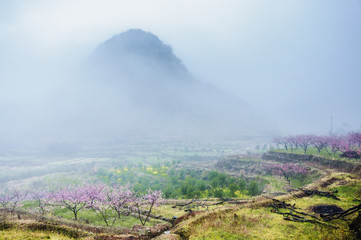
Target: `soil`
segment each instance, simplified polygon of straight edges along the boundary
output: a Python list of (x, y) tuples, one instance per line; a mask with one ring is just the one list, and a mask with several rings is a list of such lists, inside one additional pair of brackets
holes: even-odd
[(312, 207), (312, 211), (319, 214), (333, 214), (342, 213), (343, 211), (344, 210), (336, 205), (317, 205)]

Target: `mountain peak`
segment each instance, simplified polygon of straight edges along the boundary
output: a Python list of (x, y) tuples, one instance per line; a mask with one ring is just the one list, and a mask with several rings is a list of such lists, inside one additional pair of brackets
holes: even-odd
[[(147, 65), (147, 67), (169, 74), (172, 77), (190, 78), (190, 74), (179, 58), (176, 57), (171, 47), (165, 44), (154, 34), (140, 29), (131, 29), (114, 36), (102, 43), (95, 51), (93, 57), (107, 63), (112, 63), (117, 68), (121, 68), (126, 67), (126, 71), (132, 71), (132, 74), (138, 70), (140, 65)], [(132, 66), (132, 62), (135, 62), (134, 66)]]
[[(84, 105), (89, 104), (96, 96), (96, 104), (91, 104), (92, 108), (84, 116), (88, 115), (87, 122), (93, 119), (94, 129), (105, 128), (109, 131), (116, 132), (125, 129), (131, 132), (142, 132), (146, 135), (164, 135), (204, 137), (236, 137), (268, 130), (269, 121), (265, 120), (242, 100), (231, 96), (226, 93), (199, 80), (193, 78), (181, 61), (173, 52), (171, 47), (165, 44), (154, 34), (138, 29), (132, 29), (116, 35), (107, 40), (96, 48), (90, 60), (91, 64), (86, 73), (93, 79), (92, 83), (96, 86)], [(94, 112), (98, 112), (97, 118), (90, 117)]]
[(116, 45), (118, 50), (126, 51), (131, 52), (129, 51), (136, 52), (142, 54), (153, 54), (157, 52), (156, 50), (162, 50), (165, 52), (173, 52), (170, 46), (166, 45), (155, 35), (150, 32), (145, 31), (140, 29), (131, 29), (114, 36), (102, 44), (103, 46), (112, 45)]

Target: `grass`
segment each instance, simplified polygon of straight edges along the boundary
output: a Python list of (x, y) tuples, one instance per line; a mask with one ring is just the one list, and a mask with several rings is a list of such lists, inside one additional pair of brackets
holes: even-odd
[[(178, 217), (182, 216), (187, 213), (183, 210), (190, 208), (189, 207), (185, 207), (182, 209), (178, 207), (176, 208), (172, 208), (173, 205), (166, 204), (158, 207), (154, 210), (153, 214), (163, 216), (169, 219), (170, 219), (174, 216)], [(192, 207), (192, 210), (197, 211), (211, 211), (213, 210), (226, 208), (234, 205), (226, 203), (225, 203), (221, 205), (215, 205), (206, 207), (201, 205), (197, 208)], [(218, 200), (214, 200), (216, 201), (208, 202), (205, 204), (210, 204), (219, 202)]]
[(181, 216), (185, 214), (184, 210), (180, 210), (179, 208), (172, 208), (173, 205), (170, 205), (166, 204), (168, 205), (163, 205), (158, 207), (154, 209), (153, 214), (155, 215), (159, 215), (167, 218), (170, 219), (174, 216), (180, 217)]
[(47, 239), (58, 240), (62, 240), (75, 239), (73, 238), (67, 237), (63, 235), (56, 233), (51, 233), (47, 232), (39, 231), (24, 230), (16, 228), (10, 228), (12, 229), (8, 229), (0, 231), (0, 239), (7, 240), (36, 240)]
[[(340, 220), (334, 220), (328, 223), (338, 227), (338, 230), (324, 225), (309, 223), (296, 222), (284, 220), (282, 215), (271, 212), (269, 207), (250, 207), (234, 207), (227, 210), (218, 210), (200, 215), (194, 217), (181, 223), (175, 230), (175, 232), (195, 240), (206, 239), (278, 239), (351, 239), (348, 230), (348, 222)], [(361, 180), (354, 178), (349, 174), (336, 174), (334, 175), (341, 180), (329, 186), (318, 190), (327, 191), (339, 191), (335, 194), (342, 200), (340, 201), (324, 197), (317, 196), (300, 198), (291, 198), (285, 202), (295, 205), (301, 211), (314, 214), (311, 207), (315, 205), (324, 204), (337, 205), (343, 209), (347, 209), (357, 204), (352, 199), (361, 197)], [(345, 217), (350, 220), (357, 215)]]
[[(93, 210), (84, 208), (78, 212), (78, 218), (77, 222), (89, 224), (97, 226), (106, 226), (106, 225), (102, 218), (96, 214)], [(116, 213), (113, 214), (116, 219), (114, 225), (109, 224), (113, 227), (127, 228), (131, 228), (135, 225), (140, 223), (139, 219), (131, 215), (127, 216), (121, 215), (119, 220)], [(69, 210), (65, 208), (59, 207), (53, 207), (47, 215), (49, 217), (54, 216), (63, 218), (67, 220), (74, 220), (74, 214)], [(170, 218), (174, 215), (174, 212), (172, 216), (172, 210), (173, 210), (170, 205), (166, 205), (155, 208), (157, 212), (163, 212), (158, 214)], [(33, 201), (24, 201), (22, 207), (26, 211), (31, 211), (35, 206)], [(159, 220), (151, 218), (147, 223), (146, 226), (151, 226), (155, 225), (159, 223), (164, 223), (164, 221)], [(163, 208), (167, 210), (158, 210), (158, 208)], [(109, 219), (109, 223), (113, 222)]]
[(71, 227), (59, 224), (51, 223), (39, 222), (35, 220), (31, 219), (17, 219), (13, 216), (9, 216), (5, 223), (2, 224), (3, 228), (0, 229), (0, 239), (4, 240), (5, 239), (33, 240), (38, 239), (92, 239), (88, 233), (79, 230)]
[(317, 173), (312, 173), (308, 175), (303, 175), (297, 178), (290, 178), (291, 186), (294, 188), (302, 187), (315, 181), (320, 178), (320, 174), (316, 172)]
[[(226, 205), (210, 207), (208, 212), (204, 212), (190, 220), (183, 221), (177, 228), (192, 239), (304, 239), (348, 239), (347, 225), (341, 221), (331, 222), (341, 228), (336, 230), (324, 226), (307, 223), (298, 223), (285, 221), (282, 216), (271, 212), (269, 208), (263, 207), (243, 207)], [(171, 144), (162, 150), (152, 149), (141, 151), (127, 152), (118, 157), (112, 157), (106, 161), (102, 159), (76, 159), (68, 161), (60, 161), (54, 165), (62, 166), (61, 171), (54, 173), (50, 171), (50, 175), (43, 175), (39, 180), (44, 185), (51, 185), (59, 180), (66, 181), (66, 184), (75, 184), (85, 179), (94, 179), (95, 169), (104, 168), (109, 172), (123, 170), (119, 172), (113, 172), (120, 176), (125, 173), (125, 167), (131, 170), (137, 169), (141, 174), (149, 176), (149, 179), (164, 178), (165, 180), (169, 177), (167, 171), (161, 169), (162, 164), (169, 162), (170, 166), (178, 164), (182, 167), (189, 165), (194, 166), (195, 162), (191, 162), (193, 156), (218, 157), (221, 151), (213, 151), (211, 146), (205, 152), (201, 147), (188, 150), (177, 147), (176, 152)], [(350, 174), (336, 174), (335, 177), (345, 180), (346, 185), (333, 184), (321, 190), (328, 191), (338, 191), (337, 195), (342, 201), (335, 200), (317, 196), (287, 200), (288, 203), (294, 204), (304, 211), (311, 211), (311, 206), (321, 204), (334, 204), (346, 209), (356, 204), (352, 198), (361, 198), (361, 182)], [(0, 239), (70, 239), (56, 232), (24, 229), (20, 226), (16, 226), (0, 231)], [(79, 212), (79, 225), (88, 222), (92, 225), (105, 226), (104, 222), (91, 210), (85, 209)], [(170, 207), (173, 205), (163, 205), (155, 209), (154, 215), (160, 215), (169, 218), (182, 216), (185, 212), (181, 209)], [(273, 176), (260, 176), (269, 183), (268, 192), (283, 191), (286, 182), (281, 178)], [(140, 222), (137, 218), (130, 216), (122, 216), (115, 224), (115, 228), (131, 228)], [(62, 217), (72, 222), (73, 213), (65, 209), (57, 208), (53, 210), (56, 216)], [(305, 180), (291, 179), (291, 187), (299, 187), (316, 179), (311, 177)], [(68, 169), (80, 166), (82, 163), (91, 166), (91, 171), (84, 166), (79, 170), (79, 174), (67, 173)], [(310, 148), (308, 153), (329, 158), (331, 157), (324, 151), (319, 154), (316, 149)], [(148, 166), (152, 166), (151, 170), (140, 171), (137, 163), (144, 163)], [(253, 161), (257, 164), (261, 159), (247, 157), (238, 159), (242, 161)], [(226, 145), (218, 147), (225, 153), (233, 151)], [(152, 219), (146, 226), (151, 226), (162, 221)], [(291, 152), (303, 154), (302, 150)], [(19, 173), (19, 179), (21, 179), (23, 168)], [(346, 161), (355, 162), (354, 160), (342, 159)], [(4, 173), (9, 170), (0, 168)], [(39, 169), (34, 165), (34, 171)], [(200, 162), (206, 158), (199, 158)], [(338, 160), (338, 156), (333, 157)], [(55, 181), (52, 176), (56, 176)]]
[[(106, 226), (106, 225), (102, 218), (97, 215), (93, 210), (87, 209), (82, 209), (78, 214), (78, 221), (80, 222), (84, 222), (89, 223), (93, 225), (100, 226)], [(112, 227), (132, 228), (135, 225), (140, 224), (140, 222), (137, 218), (130, 215), (131, 216), (125, 216), (121, 215), (119, 220), (117, 219)], [(74, 218), (74, 214), (70, 211), (66, 209), (62, 208), (57, 208), (53, 210), (55, 215), (69, 220), (73, 220)], [(163, 221), (154, 219), (150, 219), (146, 224), (146, 226), (152, 226), (159, 223), (164, 223)], [(117, 217), (115, 213), (113, 217)]]
[[(281, 215), (274, 214), (270, 213), (268, 209), (264, 208), (258, 209), (245, 208), (235, 212), (235, 213), (222, 216), (214, 217), (212, 222), (202, 226), (200, 229), (206, 229), (206, 231), (197, 231), (196, 235), (191, 237), (190, 239), (230, 239), (227, 237), (231, 236), (231, 239), (290, 239), (324, 239), (325, 236), (331, 234), (330, 230), (310, 223), (298, 223), (285, 221)], [(326, 234), (322, 231), (326, 230)]]
[(268, 192), (284, 192), (288, 188), (290, 187), (295, 188), (302, 187), (315, 181), (318, 179), (320, 179), (321, 175), (317, 172), (311, 172), (310, 174), (297, 176), (298, 177), (290, 177), (290, 186), (284, 177), (275, 175), (264, 175), (259, 177), (267, 181), (267, 185), (266, 190)]
[[(232, 236), (232, 239), (265, 239), (269, 240), (274, 239), (334, 239), (347, 239), (348, 235), (346, 229), (347, 229), (347, 225), (337, 224), (343, 228), (337, 230), (310, 223), (300, 223), (285, 221), (281, 215), (270, 213), (269, 209), (265, 208), (255, 209), (245, 208), (230, 214), (224, 215), (222, 214), (213, 216), (212, 221), (208, 221), (194, 226), (190, 239), (229, 239), (228, 236)], [(339, 236), (336, 238), (333, 236)]]
[(266, 191), (269, 192), (283, 192), (284, 190), (284, 185), (287, 184), (285, 179), (281, 177), (277, 176), (267, 175), (262, 177), (268, 182), (268, 185)]

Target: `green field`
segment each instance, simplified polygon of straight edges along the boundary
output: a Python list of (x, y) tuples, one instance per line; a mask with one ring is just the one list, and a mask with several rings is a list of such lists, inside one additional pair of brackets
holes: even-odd
[[(178, 236), (187, 236), (191, 239), (290, 239), (350, 239), (348, 224), (355, 215), (349, 216), (347, 221), (338, 220), (331, 223), (339, 229), (328, 228), (323, 224), (303, 223), (285, 221), (282, 216), (271, 212), (264, 204), (271, 198), (285, 199), (289, 204), (294, 204), (301, 210), (311, 214), (311, 206), (322, 204), (336, 204), (344, 210), (356, 204), (353, 199), (361, 197), (359, 176), (332, 171), (332, 177), (339, 179), (337, 183), (317, 188), (324, 191), (336, 191), (340, 201), (317, 196), (296, 199), (287, 193), (300, 187), (317, 185), (320, 180), (329, 177), (330, 168), (324, 170), (315, 166), (305, 165), (310, 171), (305, 175), (291, 176), (289, 184), (283, 176), (271, 174), (262, 168), (262, 163), (281, 163), (273, 161), (266, 161), (261, 158), (262, 147), (240, 147), (240, 143), (205, 144), (195, 143), (190, 144), (166, 143), (159, 145), (135, 145), (111, 150), (105, 158), (103, 153), (90, 154), (86, 157), (59, 157), (55, 158), (19, 157), (0, 157), (0, 183), (4, 186), (15, 186), (20, 189), (33, 189), (51, 191), (61, 187), (100, 183), (126, 185), (131, 189), (139, 193), (144, 193), (150, 188), (154, 190), (162, 190), (165, 200), (164, 204), (154, 209), (149, 222), (141, 230), (132, 228), (140, 225), (140, 221), (134, 215), (121, 215), (119, 219), (114, 212), (114, 222), (107, 226), (102, 219), (91, 209), (85, 208), (80, 211), (76, 222), (72, 211), (55, 205), (50, 206), (44, 222), (39, 222), (39, 217), (33, 213), (34, 201), (25, 201), (20, 204), (21, 221), (14, 215), (6, 214), (2, 221), (3, 227), (0, 231), (0, 239), (26, 239), (21, 237), (26, 235), (27, 239), (71, 239), (75, 233), (79, 239), (95, 239), (102, 235), (124, 236), (129, 235), (148, 234), (147, 230), (160, 233), (171, 226), (169, 222), (173, 217), (178, 218), (188, 216), (189, 212), (196, 212), (195, 216), (186, 218), (172, 228), (170, 236), (164, 235), (160, 239), (171, 239)], [(327, 153), (316, 154), (314, 149), (310, 148), (308, 153), (330, 158)], [(47, 225), (42, 227), (30, 228), (34, 223)], [(341, 160), (335, 156), (331, 159), (337, 161)], [(291, 153), (304, 154), (295, 150)], [(280, 152), (287, 152), (283, 150), (272, 150)], [(160, 231), (157, 226), (164, 226)], [(345, 160), (351, 162), (355, 160)]]

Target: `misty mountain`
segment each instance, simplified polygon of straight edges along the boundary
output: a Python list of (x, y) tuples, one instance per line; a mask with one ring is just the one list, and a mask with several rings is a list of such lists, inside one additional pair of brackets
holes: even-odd
[(273, 130), (274, 125), (255, 111), (244, 101), (232, 96), (209, 84), (195, 79), (178, 57), (174, 55), (171, 47), (165, 44), (154, 34), (137, 29), (133, 29), (114, 36), (97, 47), (87, 61), (85, 65), (87, 70), (84, 79), (91, 88), (91, 94), (96, 95), (98, 100), (91, 112), (99, 112), (113, 133), (119, 131), (136, 132), (140, 134), (203, 138), (234, 138), (252, 135), (270, 134)]
[(64, 71), (61, 66), (49, 66), (34, 62), (26, 68), (18, 69), (8, 77), (15, 82), (1, 95), (0, 110), (2, 114), (0, 129), (0, 149), (13, 149), (17, 151), (29, 150), (50, 152), (54, 154), (73, 153), (83, 149), (101, 149), (107, 146), (116, 145), (122, 141), (195, 140), (236, 140), (248, 136), (268, 136), (274, 133), (274, 124), (249, 106), (245, 101), (226, 93), (214, 86), (194, 78), (183, 63), (173, 52), (171, 47), (165, 44), (154, 34), (140, 30), (129, 30), (113, 37), (96, 47), (82, 64), (74, 69)]
[[(187, 69), (181, 61), (180, 59), (175, 56), (170, 46), (166, 45), (154, 34), (138, 29), (132, 29), (117, 35), (106, 41), (96, 48), (92, 56), (92, 60), (103, 66), (107, 65), (111, 73), (117, 68), (118, 73), (129, 74), (134, 78), (143, 78), (142, 74), (146, 73), (155, 74), (156, 72), (164, 74), (164, 76), (181, 79), (186, 79), (191, 77)], [(146, 77), (150, 80), (149, 76)]]

